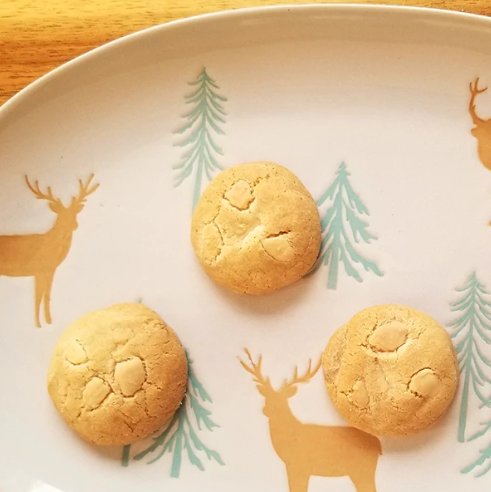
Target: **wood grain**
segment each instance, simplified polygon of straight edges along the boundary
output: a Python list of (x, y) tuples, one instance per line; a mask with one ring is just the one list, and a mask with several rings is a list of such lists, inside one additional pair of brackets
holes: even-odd
[[(37, 78), (65, 62), (106, 42), (142, 29), (172, 20), (221, 10), (264, 5), (274, 5), (281, 2), (273, 0), (48, 0), (43, 2), (34, 0), (0, 0), (0, 105), (25, 86)], [(368, 0), (362, 1), (344, 0), (344, 3), (359, 3), (421, 6), (455, 10), (486, 15), (491, 15), (491, 3), (487, 0)], [(321, 3), (316, 0), (288, 0), (290, 4), (313, 3)], [(323, 0), (323, 3), (337, 3), (337, 0)]]

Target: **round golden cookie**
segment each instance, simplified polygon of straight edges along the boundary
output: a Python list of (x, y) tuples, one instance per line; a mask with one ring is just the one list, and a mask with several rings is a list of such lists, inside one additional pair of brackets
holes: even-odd
[(48, 391), (56, 407), (66, 421), (78, 434), (91, 443), (106, 446), (126, 445), (145, 437), (167, 425), (180, 405), (185, 394), (187, 383), (187, 361), (184, 349), (174, 332), (155, 312), (139, 303), (125, 303), (92, 312), (78, 319), (61, 336), (54, 350), (48, 374)]
[(340, 414), (352, 425), (374, 435), (398, 436), (416, 433), (432, 425), (446, 410), (455, 396), (459, 374), (457, 358), (451, 339), (443, 327), (428, 315), (407, 307), (395, 305), (382, 305), (365, 309), (354, 316), (348, 323), (337, 330), (330, 340), (323, 354), (322, 361), (327, 390)]
[(193, 215), (191, 239), (198, 258), (208, 275), (217, 282), (237, 292), (257, 295), (266, 294), (296, 282), (310, 270), (318, 255), (321, 239), (321, 226), (317, 207), (310, 194), (296, 176), (283, 166), (266, 162), (254, 162), (239, 165), (225, 170), (214, 179), (203, 193)]

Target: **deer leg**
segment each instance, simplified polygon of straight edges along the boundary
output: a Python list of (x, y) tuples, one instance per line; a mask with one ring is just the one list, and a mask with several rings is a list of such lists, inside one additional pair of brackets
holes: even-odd
[(54, 276), (54, 272), (53, 272), (47, 276), (46, 281), (44, 288), (44, 295), (43, 299), (45, 315), (46, 322), (51, 325), (52, 321), (50, 308), (51, 290)]
[(40, 276), (36, 276), (34, 277), (35, 281), (35, 315), (36, 325), (39, 329), (41, 327), (40, 320), (40, 316), (39, 318), (40, 312), (41, 302), (43, 295), (43, 287), (42, 277)]
[(308, 489), (310, 477), (305, 471), (289, 467), (287, 470), (289, 486), (289, 492), (308, 492)]
[(357, 492), (376, 492), (375, 476), (376, 468), (376, 461), (373, 467), (363, 467), (358, 469), (349, 475), (355, 487)]

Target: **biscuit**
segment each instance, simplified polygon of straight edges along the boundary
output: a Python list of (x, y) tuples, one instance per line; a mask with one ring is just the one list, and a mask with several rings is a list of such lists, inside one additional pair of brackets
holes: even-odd
[(315, 203), (308, 191), (294, 174), (282, 166), (266, 162), (255, 162), (238, 165), (223, 171), (207, 187), (198, 203), (193, 216), (191, 238), (194, 249), (201, 264), (209, 276), (218, 283), (240, 293), (259, 295), (271, 292), (296, 282), (310, 270), (318, 255), (321, 239), (321, 228), (319, 214)]
[(394, 305), (382, 305), (363, 310), (354, 316), (348, 323), (337, 330), (330, 340), (322, 356), (322, 362), (327, 390), (337, 410), (352, 425), (373, 435), (397, 436), (413, 434), (431, 426), (447, 410), (455, 395), (458, 383), (459, 373), (457, 358), (451, 339), (443, 327), (428, 315), (407, 307)]
[(125, 303), (92, 312), (78, 319), (62, 334), (55, 347), (48, 373), (48, 391), (57, 409), (66, 421), (78, 434), (91, 443), (104, 446), (126, 445), (134, 442), (168, 425), (183, 400), (187, 384), (187, 361), (184, 349), (172, 329), (152, 310), (139, 303)]

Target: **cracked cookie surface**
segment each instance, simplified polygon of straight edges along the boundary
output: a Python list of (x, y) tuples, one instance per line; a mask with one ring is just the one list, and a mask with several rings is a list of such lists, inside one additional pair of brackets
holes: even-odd
[(67, 423), (80, 435), (93, 444), (108, 446), (125, 445), (137, 441), (166, 426), (179, 407), (185, 394), (187, 383), (187, 359), (183, 348), (177, 336), (158, 314), (140, 303), (126, 303), (116, 305), (86, 314), (73, 323), (61, 336), (54, 350), (48, 373), (48, 391), (56, 407)]
[(457, 359), (451, 339), (443, 327), (428, 315), (407, 307), (395, 305), (382, 305), (365, 309), (354, 316), (348, 323), (337, 330), (330, 340), (323, 354), (322, 361), (327, 390), (338, 411), (352, 425), (371, 434), (393, 436), (414, 434), (430, 426), (445, 412), (455, 396), (459, 375)]
[(192, 244), (200, 262), (207, 273), (213, 280), (237, 292), (257, 295), (266, 294), (296, 282), (310, 270), (316, 259), (320, 248), (321, 232), (320, 220), (317, 207), (309, 192), (292, 172), (282, 166), (266, 162), (255, 162), (237, 165), (222, 172), (213, 180), (203, 194), (193, 215), (191, 236)]

